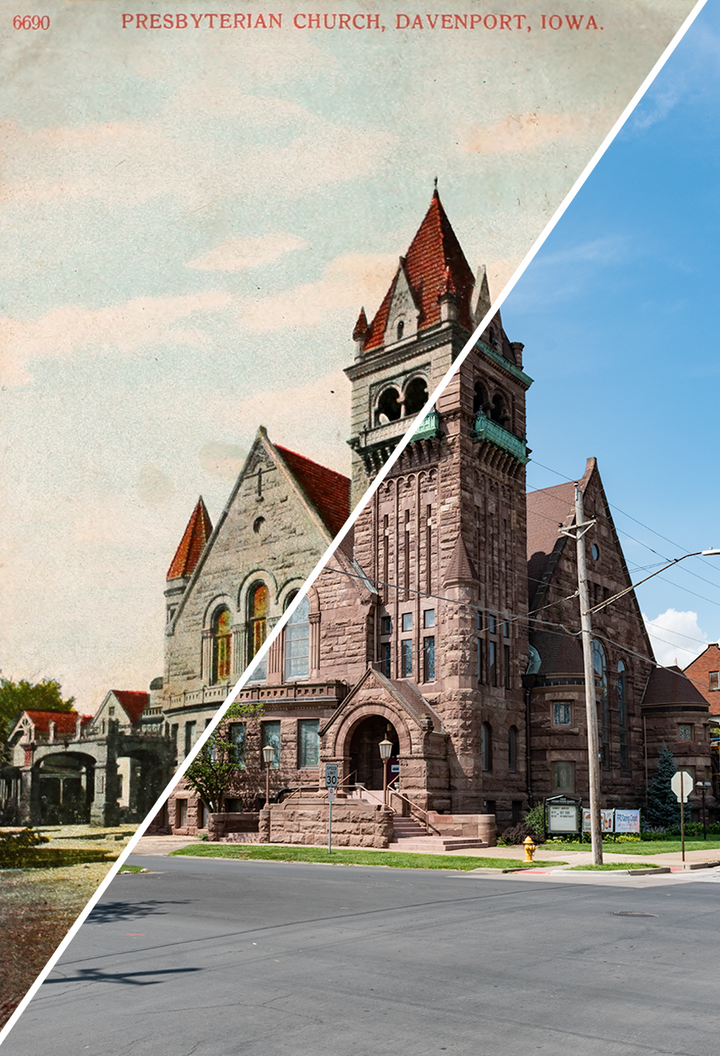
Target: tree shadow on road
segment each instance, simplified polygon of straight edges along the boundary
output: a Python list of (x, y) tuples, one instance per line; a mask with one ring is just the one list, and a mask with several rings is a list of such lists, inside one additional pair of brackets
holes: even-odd
[(148, 977), (162, 977), (172, 975), (192, 973), (203, 970), (200, 968), (190, 967), (186, 968), (163, 969), (155, 970), (151, 969), (132, 972), (110, 972), (95, 968), (78, 969), (76, 973), (72, 975), (59, 974), (52, 976), (46, 980), (44, 985), (73, 983), (78, 982), (94, 983), (99, 982), (136, 986), (156, 985), (163, 982), (163, 978), (144, 978)]
[(102, 924), (140, 919), (152, 915), (161, 915), (167, 912), (169, 908), (189, 905), (194, 900), (180, 900), (170, 901), (158, 899), (150, 899), (134, 902), (121, 901), (103, 902), (96, 905), (88, 916), (86, 923), (93, 924)]

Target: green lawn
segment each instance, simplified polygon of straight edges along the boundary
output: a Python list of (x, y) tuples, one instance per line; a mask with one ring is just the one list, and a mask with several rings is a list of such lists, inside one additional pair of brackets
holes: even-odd
[[(316, 862), (339, 865), (344, 864), (381, 866), (400, 868), (457, 870), (467, 871), (481, 868), (504, 869), (521, 867), (522, 863), (509, 859), (487, 858), (357, 849), (333, 849), (331, 854), (324, 848), (304, 846), (286, 847), (268, 845), (214, 844), (193, 844), (170, 853), (174, 855), (216, 857), (246, 860), (271, 860), (287, 862)], [(534, 867), (542, 867), (562, 865), (567, 863), (536, 861)]]
[(625, 866), (621, 863), (588, 864), (572, 866), (570, 868), (577, 871), (619, 871), (626, 872), (628, 868), (633, 870), (638, 869), (645, 869), (658, 868), (652, 863), (634, 863), (629, 863)]
[[(669, 840), (642, 841), (626, 843), (603, 843), (603, 852), (609, 854), (651, 855), (681, 851), (681, 842), (679, 838)], [(685, 851), (696, 850), (709, 850), (720, 849), (720, 839), (715, 837), (704, 840), (695, 838), (685, 840)], [(590, 850), (590, 843), (576, 844), (551, 842), (543, 846), (549, 849), (558, 850), (564, 853), (571, 851)]]
[(136, 865), (126, 864), (123, 864), (118, 871), (120, 873), (143, 873), (148, 871), (145, 867), (141, 867)]

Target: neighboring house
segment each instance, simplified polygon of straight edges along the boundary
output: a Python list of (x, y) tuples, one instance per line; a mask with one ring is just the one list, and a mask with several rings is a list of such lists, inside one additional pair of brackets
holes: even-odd
[[(324, 763), (337, 762), (343, 782), (381, 790), (384, 774), (377, 744), (386, 737), (393, 746), (387, 774), (417, 808), (465, 818), (494, 814), (501, 829), (520, 818), (529, 802), (558, 793), (587, 798), (587, 747), (575, 549), (557, 530), (575, 517), (572, 484), (525, 494), (526, 435), (524, 398), (532, 380), (524, 371), (522, 343), (509, 341), (498, 312), (375, 495), (238, 700), (264, 704), (262, 718), (233, 722), (228, 730), (240, 765), (259, 769), (262, 746), (274, 746), (272, 787), (318, 788)], [(162, 700), (181, 753), (187, 750), (291, 599), (344, 517), (347, 485), (340, 476), (328, 489), (327, 471), (273, 445), (262, 429), (218, 525), (212, 532), (203, 506), (196, 507), (168, 576), (167, 666)], [(490, 304), (484, 268), (475, 281), (437, 194), (372, 321), (362, 311), (354, 330), (355, 362), (346, 372), (353, 384), (351, 430), (353, 504), (360, 497), (440, 378), (451, 365)], [(656, 677), (652, 651), (634, 593), (596, 615), (594, 653), (602, 755), (603, 802), (606, 806), (639, 807), (670, 717), (684, 716), (698, 732), (706, 723), (707, 707), (679, 672), (669, 680)], [(587, 538), (593, 604), (631, 585), (594, 458), (581, 479), (587, 515), (598, 522)], [(163, 820), (171, 829), (193, 831), (207, 820), (193, 795), (179, 788)], [(695, 768), (709, 765), (709, 745), (696, 737), (692, 755)], [(325, 506), (329, 493), (341, 497), (331, 521)], [(315, 494), (302, 476), (303, 463), (319, 486)], [(240, 809), (231, 788), (226, 807)]]
[(684, 670), (685, 675), (692, 681), (709, 705), (710, 715), (720, 716), (720, 643), (711, 643), (706, 648), (704, 652), (687, 666)]
[(0, 781), (0, 805), (6, 815), (16, 814), (19, 819), (30, 820), (31, 801), (35, 820), (41, 815), (47, 824), (77, 821), (78, 811), (84, 814), (92, 793), (87, 771), (80, 771), (68, 761), (67, 748), (84, 734), (92, 720), (92, 716), (79, 714), (75, 709), (65, 712), (26, 710), (20, 714), (8, 735), (9, 765), (3, 770)]

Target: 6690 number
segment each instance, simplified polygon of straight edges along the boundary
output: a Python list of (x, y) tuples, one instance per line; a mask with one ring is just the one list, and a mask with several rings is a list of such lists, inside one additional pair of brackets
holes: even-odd
[(36, 15), (15, 15), (12, 21), (13, 28), (16, 30), (47, 30), (50, 26), (50, 18), (47, 14), (42, 16)]

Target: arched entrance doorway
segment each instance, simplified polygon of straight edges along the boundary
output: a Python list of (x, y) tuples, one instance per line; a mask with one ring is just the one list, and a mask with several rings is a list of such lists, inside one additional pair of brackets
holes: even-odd
[(359, 723), (352, 735), (350, 743), (350, 773), (355, 772), (355, 781), (371, 790), (383, 790), (383, 765), (378, 745), (386, 738), (392, 742), (394, 747), (388, 766), (388, 782), (397, 774), (397, 758), (399, 751), (399, 737), (394, 727), (385, 717), (377, 715), (368, 717)]
[(44, 757), (36, 766), (33, 791), (34, 805), (33, 815), (35, 823), (52, 825), (67, 824), (85, 824), (89, 822), (94, 790), (94, 760), (79, 753), (59, 753)]

